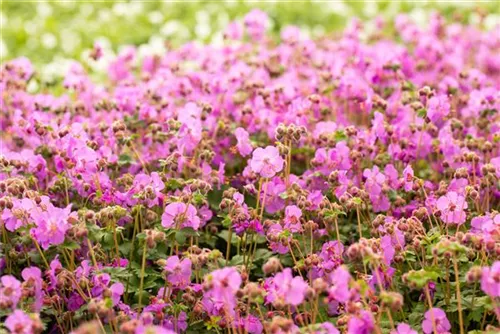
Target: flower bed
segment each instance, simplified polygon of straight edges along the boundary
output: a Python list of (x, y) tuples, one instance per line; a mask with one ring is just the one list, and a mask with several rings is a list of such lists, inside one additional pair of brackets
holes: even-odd
[[(393, 22), (374, 21), (377, 31), (366, 29), (356, 20), (339, 36), (308, 40), (294, 27), (284, 27), (279, 45), (265, 35), (269, 20), (265, 13), (255, 10), (226, 29), (224, 46), (188, 44), (162, 55), (138, 59), (134, 48), (125, 49), (109, 65), (106, 83), (93, 83), (85, 67), (75, 61), (63, 81), (60, 96), (50, 92), (31, 93), (29, 88), (35, 74), (29, 59), (19, 58), (6, 63), (1, 70), (2, 148), (0, 164), (1, 251), (0, 318), (5, 328), (14, 333), (118, 333), (300, 333), (454, 333), (498, 331), (500, 291), (500, 201), (499, 30), (485, 31), (478, 26), (448, 24), (436, 14), (423, 30), (401, 15)], [(104, 51), (97, 44), (91, 55), (98, 60)]]

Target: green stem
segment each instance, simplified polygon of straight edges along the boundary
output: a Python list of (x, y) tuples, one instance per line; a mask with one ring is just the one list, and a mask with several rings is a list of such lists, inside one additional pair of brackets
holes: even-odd
[(460, 328), (460, 334), (464, 334), (464, 326), (462, 310), (460, 284), (458, 266), (456, 255), (454, 253), (453, 258), (453, 262), (455, 274), (456, 286), (456, 295), (458, 307), (459, 322)]
[(147, 249), (147, 245), (148, 244), (144, 243), (142, 258), (141, 274), (140, 279), (139, 298), (138, 305), (139, 303), (139, 311), (141, 310), (142, 306), (142, 299), (144, 283), (144, 279), (146, 262)]

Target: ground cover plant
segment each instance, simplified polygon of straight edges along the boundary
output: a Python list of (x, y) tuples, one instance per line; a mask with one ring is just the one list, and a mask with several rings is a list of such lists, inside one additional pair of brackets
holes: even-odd
[[(436, 13), (423, 29), (402, 14), (393, 21), (375, 20), (367, 30), (361, 21), (353, 20), (341, 35), (308, 39), (294, 25), (282, 28), (279, 41), (266, 33), (271, 21), (264, 11), (254, 10), (226, 28), (222, 46), (191, 43), (140, 59), (135, 48), (126, 48), (109, 63), (106, 81), (93, 82), (89, 68), (74, 61), (59, 88), (32, 91), (37, 75), (29, 59), (22, 57), (4, 63), (0, 72), (2, 148), (0, 158), (1, 259), (0, 266), (0, 331), (16, 333), (353, 333), (428, 334), (498, 332), (500, 315), (500, 115), (500, 30), (449, 22)], [(96, 62), (106, 54), (98, 42), (89, 56)]]

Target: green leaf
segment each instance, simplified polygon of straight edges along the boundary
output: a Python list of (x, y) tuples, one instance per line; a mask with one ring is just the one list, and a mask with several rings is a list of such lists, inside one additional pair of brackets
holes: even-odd
[(428, 282), (432, 281), (436, 281), (440, 276), (439, 272), (420, 269), (422, 270), (416, 271), (410, 271), (407, 276), (408, 281), (416, 285), (416, 287), (422, 289)]
[(59, 246), (61, 247), (70, 250), (76, 250), (81, 248), (79, 244), (75, 241), (71, 240), (65, 240), (65, 242)]
[(127, 166), (131, 165), (133, 163), (133, 159), (130, 156), (126, 154), (121, 154), (118, 159), (118, 164), (120, 167)]
[(344, 131), (345, 130), (336, 130), (334, 134), (334, 138), (336, 142), (343, 141), (347, 140), (348, 137), (347, 136)]

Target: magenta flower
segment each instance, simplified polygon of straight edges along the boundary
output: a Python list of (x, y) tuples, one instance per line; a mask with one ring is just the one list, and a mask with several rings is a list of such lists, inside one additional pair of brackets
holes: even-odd
[(495, 261), (491, 267), (485, 267), (482, 269), (481, 282), (481, 289), (492, 298), (500, 297), (500, 261)]
[(425, 317), (422, 323), (422, 329), (425, 334), (430, 334), (434, 332), (433, 327), (433, 321), (435, 322), (435, 326), (438, 334), (448, 333), (451, 328), (451, 325), (447, 318), (446, 313), (442, 309), (438, 308), (434, 308), (427, 311), (424, 316)]
[(418, 332), (412, 329), (408, 324), (404, 323), (400, 323), (397, 327), (396, 330), (391, 331), (391, 333), (389, 334), (418, 334)]
[(308, 285), (300, 276), (293, 277), (291, 268), (286, 268), (281, 272), (276, 274), (274, 277), (270, 278), (266, 281), (268, 285), (268, 293), (266, 297), (266, 301), (274, 305), (278, 303), (278, 302), (293, 306), (301, 304), (304, 300)]
[(439, 95), (431, 98), (430, 99), (427, 104), (427, 117), (434, 123), (438, 123), (445, 117), (449, 114), (450, 110), (450, 104), (446, 95)]
[(63, 209), (49, 205), (45, 211), (37, 210), (33, 210), (31, 215), (35, 223), (36, 227), (31, 230), (32, 235), (45, 250), (52, 245), (58, 245), (63, 243), (65, 239), (65, 235), (71, 226), (68, 220), (71, 217), (76, 215), (76, 213), (71, 214), (71, 205)]
[(328, 322), (323, 322), (325, 323), (320, 324), (318, 329), (312, 332), (312, 334), (339, 334), (340, 332), (332, 323)]
[(127, 193), (127, 198), (129, 205), (133, 205), (137, 202), (136, 198), (133, 198), (134, 195), (142, 194), (148, 207), (153, 207), (153, 206), (161, 204), (164, 196), (161, 191), (163, 190), (165, 186), (158, 173), (154, 172), (150, 175), (142, 173), (136, 175), (131, 189)]
[(403, 171), (403, 178), (404, 190), (407, 191), (411, 191), (413, 188), (413, 182), (414, 172), (411, 166), (409, 164)]
[(16, 230), (20, 227), (27, 224), (31, 218), (30, 213), (31, 211), (36, 205), (33, 200), (25, 198), (20, 200), (16, 199), (13, 200), (13, 205), (12, 209), (7, 209), (7, 208), (2, 211), (1, 217), (4, 223), (7, 230), (12, 232)]
[(22, 334), (33, 334), (32, 324), (33, 325), (32, 319), (25, 313), (21, 310), (16, 310), (11, 314), (9, 315), (5, 321), (5, 326), (9, 329), (11, 333)]
[(13, 276), (9, 275), (1, 276), (0, 283), (0, 307), (7, 308), (12, 308), (12, 309), (16, 307), (22, 295), (21, 283)]
[(164, 270), (168, 272), (167, 281), (175, 287), (183, 289), (189, 284), (191, 276), (191, 264), (192, 266), (191, 260), (187, 259), (180, 260), (178, 256), (172, 256), (167, 259)]
[(28, 285), (34, 289), (34, 295), (33, 312), (39, 312), (43, 304), (43, 293), (42, 289), (43, 285), (42, 273), (40, 269), (36, 267), (28, 267), (23, 270), (21, 274), (23, 279)]
[(349, 285), (351, 278), (349, 271), (343, 266), (339, 266), (335, 271), (330, 274), (330, 278), (331, 286), (328, 291), (329, 297), (332, 299), (342, 303), (346, 302), (349, 298), (351, 294), (349, 289)]
[(113, 306), (117, 306), (120, 301), (120, 299), (123, 294), (125, 289), (124, 288), (123, 284), (119, 282), (112, 284), (109, 289), (110, 289), (111, 293), (111, 299), (113, 303)]
[(300, 39), (300, 30), (298, 27), (294, 26), (287, 26), (282, 29), (282, 30), (280, 35), (282, 40), (287, 43), (289, 44), (293, 44), (297, 43)]
[(348, 323), (348, 327), (347, 334), (369, 334), (373, 332), (374, 326), (374, 320), (372, 314), (367, 311), (363, 310), (356, 316), (352, 316)]
[(234, 309), (237, 303), (236, 294), (239, 289), (242, 282), (241, 276), (234, 267), (227, 267), (213, 271), (205, 277), (205, 285), (207, 289), (204, 295), (203, 303), (206, 310), (218, 314), (234, 314)]
[(238, 23), (240, 22), (232, 22), (227, 25), (227, 26), (223, 34), (225, 39), (236, 40), (242, 39), (241, 38), (243, 34), (243, 27)]
[(226, 291), (234, 295), (238, 290), (242, 282), (241, 275), (237, 272), (235, 268), (231, 267), (226, 267), (221, 269), (216, 270), (209, 274), (208, 278), (207, 278), (210, 283), (212, 290)]
[(166, 206), (163, 214), (161, 219), (162, 221), (162, 226), (166, 228), (172, 228), (181, 229), (185, 227), (190, 227), (197, 231), (200, 226), (201, 221), (197, 214), (197, 210), (193, 205), (180, 202), (175, 202)]
[(270, 226), (266, 234), (269, 241), (269, 246), (273, 252), (281, 254), (287, 254), (289, 247), (288, 245), (292, 238), (290, 231), (284, 229), (280, 224), (277, 223)]
[(269, 25), (269, 20), (268, 15), (264, 12), (258, 9), (254, 9), (245, 16), (244, 21), (245, 26), (248, 34), (251, 38), (257, 41), (263, 37), (268, 25)]
[(284, 220), (285, 224), (285, 228), (289, 230), (294, 233), (302, 231), (302, 226), (300, 222), (300, 219), (302, 215), (302, 212), (300, 208), (295, 205), (290, 205), (285, 208), (285, 218)]
[(284, 159), (280, 156), (279, 151), (276, 147), (272, 146), (268, 146), (264, 149), (260, 147), (254, 150), (250, 164), (252, 171), (258, 174), (262, 177), (267, 178), (271, 178), (282, 170), (284, 165)]
[(236, 129), (234, 133), (236, 137), (237, 141), (237, 145), (236, 146), (240, 154), (244, 157), (250, 154), (253, 150), (252, 145), (250, 141), (248, 132), (244, 129), (240, 127)]
[(382, 191), (386, 178), (384, 174), (380, 170), (378, 166), (374, 166), (371, 171), (370, 169), (364, 169), (363, 175), (366, 179), (365, 188), (368, 193), (373, 206), (374, 212), (386, 211), (389, 209), (390, 205), (388, 198), (384, 195)]
[(441, 211), (441, 219), (446, 223), (451, 224), (455, 224), (460, 225), (464, 223), (466, 219), (466, 214), (464, 210), (468, 208), (468, 205), (463, 196), (456, 193), (452, 191), (443, 196), (438, 199), (436, 204), (438, 209)]
[(263, 326), (259, 318), (253, 315), (250, 314), (245, 317), (240, 318), (239, 321), (239, 327), (243, 329), (247, 332), (251, 334), (259, 334), (263, 332)]
[(319, 267), (321, 273), (325, 272), (327, 274), (331, 272), (342, 264), (342, 257), (344, 250), (343, 244), (336, 241), (328, 241), (323, 244), (320, 254), (322, 261)]

